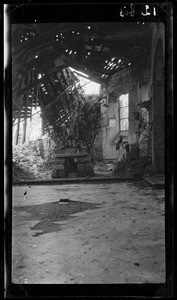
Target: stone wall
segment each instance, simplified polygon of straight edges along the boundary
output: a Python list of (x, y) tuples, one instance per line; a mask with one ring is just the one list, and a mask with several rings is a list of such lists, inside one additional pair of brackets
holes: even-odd
[(106, 160), (118, 159), (119, 155), (119, 151), (116, 150), (116, 145), (115, 140), (119, 132), (119, 125), (118, 106), (118, 102), (115, 97), (113, 97), (110, 95), (108, 95), (108, 99), (106, 104), (104, 101), (104, 105), (101, 105), (101, 112), (103, 117), (102, 126), (102, 147), (103, 159)]
[(93, 150), (92, 148), (91, 152), (92, 161), (99, 161), (103, 159), (102, 144), (102, 131), (101, 128), (99, 133), (95, 139), (94, 145), (93, 146)]
[(139, 113), (138, 105), (137, 105), (140, 101), (140, 92), (139, 87), (137, 84), (130, 93), (129, 96), (129, 138), (130, 152), (132, 147), (135, 142), (136, 144), (137, 138), (138, 121), (136, 118), (136, 113)]
[(104, 101), (104, 105), (101, 106), (101, 110), (103, 119), (102, 124), (102, 144), (103, 160), (118, 160), (121, 158), (124, 151), (123, 146), (116, 150), (116, 145), (119, 140), (121, 134), (124, 136), (124, 141), (128, 141), (131, 147), (136, 141), (136, 137), (137, 125), (138, 123), (134, 117), (133, 113), (138, 112), (138, 107), (137, 105), (140, 100), (140, 96), (138, 94), (138, 88), (137, 84), (129, 94), (129, 131), (120, 131), (119, 108), (119, 104), (118, 100), (120, 95), (114, 96), (107, 92), (107, 102)]
[(157, 24), (152, 24), (152, 31), (153, 35), (152, 40), (151, 73), (152, 95), (152, 120), (153, 124), (152, 137), (152, 160), (155, 174), (164, 172), (164, 167), (165, 149), (164, 136), (165, 132), (164, 127), (165, 120), (164, 115), (164, 85), (165, 53), (165, 27), (163, 23), (159, 23)]
[[(116, 150), (116, 144), (118, 141), (121, 134), (127, 137), (131, 151), (132, 146), (137, 142), (139, 127), (139, 121), (136, 115), (140, 114), (143, 118), (147, 118), (147, 122), (149, 122), (149, 127), (144, 130), (139, 137), (139, 144), (141, 144), (142, 155), (152, 155), (152, 159), (155, 173), (163, 172), (164, 168), (164, 91), (164, 82), (158, 78), (164, 72), (164, 58), (165, 32), (164, 25), (160, 23), (156, 24), (152, 23), (151, 27), (152, 31), (152, 38), (151, 59), (147, 61), (147, 68), (144, 72), (144, 77), (136, 84), (132, 81), (132, 87), (129, 91), (125, 90), (125, 93), (129, 93), (129, 128), (128, 132), (120, 132), (119, 125), (119, 104), (117, 100), (121, 91), (124, 95), (124, 91), (119, 83), (119, 77), (114, 76), (110, 82), (112, 83), (111, 87), (109, 85), (104, 88), (104, 103), (101, 107), (101, 111), (103, 119), (101, 132), (103, 160), (119, 159), (122, 153), (121, 146), (119, 150)], [(160, 39), (162, 46), (161, 52), (158, 57), (156, 54), (156, 49)], [(145, 135), (150, 137), (145, 144), (141, 143)], [(149, 102), (149, 108), (139, 104), (144, 102)], [(157, 81), (155, 78), (157, 75)]]
[(151, 156), (152, 154), (152, 149), (151, 151), (152, 145), (152, 97), (151, 88), (148, 82), (147, 84), (143, 84), (139, 89), (140, 101), (138, 105), (142, 120), (143, 126), (141, 129), (141, 133), (139, 135), (139, 141), (140, 155), (143, 156)]

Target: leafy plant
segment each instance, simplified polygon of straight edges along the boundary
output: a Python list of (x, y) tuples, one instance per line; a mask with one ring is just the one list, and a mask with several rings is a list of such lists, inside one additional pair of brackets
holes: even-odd
[(75, 133), (76, 143), (78, 146), (78, 148), (80, 148), (82, 144), (87, 146), (88, 152), (92, 149), (95, 139), (100, 129), (101, 115), (99, 102), (93, 102), (89, 101), (91, 102), (84, 102), (79, 108), (77, 112), (77, 116), (75, 124), (74, 133)]
[(99, 98), (94, 95), (91, 95), (88, 97), (85, 96), (81, 87), (77, 85), (66, 98), (66, 93), (63, 97), (63, 105), (61, 105), (61, 101), (59, 101), (52, 106), (50, 108), (47, 112), (44, 112), (43, 118), (44, 116), (45, 129), (51, 138), (55, 142), (56, 148), (63, 149), (61, 148), (71, 147), (74, 143), (78, 150), (84, 145), (87, 146), (89, 152), (93, 146), (94, 141), (99, 131), (101, 118)]

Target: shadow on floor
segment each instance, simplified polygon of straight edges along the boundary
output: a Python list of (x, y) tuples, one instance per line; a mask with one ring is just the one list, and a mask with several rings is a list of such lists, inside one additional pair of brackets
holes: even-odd
[(99, 208), (100, 205), (91, 203), (85, 202), (74, 201), (70, 200), (68, 205), (67, 203), (60, 204), (59, 201), (45, 204), (33, 205), (14, 207), (14, 212), (18, 212), (23, 213), (24, 211), (24, 218), (26, 221), (39, 220), (40, 220), (38, 224), (31, 228), (31, 230), (34, 230), (41, 231), (36, 233), (33, 235), (36, 236), (46, 233), (52, 232), (56, 232), (62, 229), (60, 224), (53, 223), (68, 219), (73, 218), (72, 214), (85, 211), (86, 210)]

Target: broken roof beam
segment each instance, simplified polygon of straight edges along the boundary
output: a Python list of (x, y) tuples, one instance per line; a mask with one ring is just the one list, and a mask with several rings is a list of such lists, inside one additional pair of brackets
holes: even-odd
[[(93, 81), (100, 84), (102, 83), (102, 80), (99, 78), (97, 77), (100, 76), (101, 78), (102, 73), (99, 73), (99, 74), (93, 71), (87, 70), (84, 69), (88, 67), (87, 66), (83, 66), (82, 64), (82, 66), (77, 64), (73, 64), (72, 67), (73, 68), (78, 71), (81, 72), (82, 72), (89, 76), (90, 77), (86, 77), (82, 76), (83, 77), (86, 79), (91, 80), (89, 81)], [(78, 73), (79, 77), (80, 76), (82, 75)]]
[[(82, 77), (88, 80), (89, 80), (89, 77), (85, 75), (80, 73), (82, 71), (77, 70), (79, 71), (75, 70), (73, 72), (77, 74), (77, 75)], [(86, 72), (85, 71), (85, 73), (86, 73)]]
[[(46, 42), (47, 38), (49, 38), (51, 42), (51, 36), (54, 36), (54, 31), (60, 33), (60, 31), (64, 32), (64, 30), (68, 25), (71, 29), (72, 28), (72, 24), (70, 23), (56, 23), (55, 25), (53, 22), (51, 26), (51, 24), (47, 24), (49, 25), (49, 29), (47, 30), (40, 29), (40, 25), (36, 23), (34, 29), (38, 29), (36, 30), (40, 33), (38, 34), (36, 34), (33, 39), (28, 39), (30, 40), (25, 42), (27, 43), (18, 44), (20, 45), (14, 48), (16, 49), (12, 48), (12, 54), (16, 54), (21, 50), (28, 50), (29, 46), (29, 45), (34, 47), (35, 49), (38, 45), (39, 46), (41, 47), (41, 43)], [(20, 23), (19, 27), (21, 25)], [(28, 26), (28, 24), (25, 25)], [(68, 27), (67, 29), (69, 29)]]
[(17, 124), (16, 137), (16, 143), (15, 143), (17, 146), (19, 139), (20, 125), (21, 117), (21, 110), (19, 110), (18, 113), (18, 120)]
[(43, 82), (43, 78), (39, 79), (36, 80), (28, 86), (27, 86), (22, 89), (21, 90), (18, 96), (19, 96), (26, 93), (30, 90), (32, 89), (30, 88), (33, 88), (37, 86), (39, 84)]
[(35, 100), (35, 110), (37, 107), (38, 101), (39, 87), (39, 83), (36, 87)]
[(26, 100), (25, 111), (24, 120), (23, 135), (23, 139), (22, 143), (25, 143), (26, 139), (26, 134), (27, 120), (28, 115), (27, 114), (28, 100), (28, 95), (30, 94), (26, 94)]

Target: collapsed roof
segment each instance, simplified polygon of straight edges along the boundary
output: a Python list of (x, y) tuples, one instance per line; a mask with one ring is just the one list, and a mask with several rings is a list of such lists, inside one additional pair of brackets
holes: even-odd
[(148, 58), (150, 57), (151, 39), (152, 34), (151, 32), (150, 23), (131, 22), (109, 22), (89, 23), (83, 22), (81, 23), (47, 23), (13, 24), (11, 33), (12, 49), (12, 73), (13, 95), (13, 116), (14, 120), (21, 118), (27, 118), (31, 116), (31, 107), (40, 105), (43, 108), (48, 105), (59, 95), (67, 93), (74, 81), (74, 75), (68, 67), (71, 67), (88, 75), (87, 79), (100, 83), (108, 83), (114, 75), (124, 69), (139, 70), (148, 65)]

